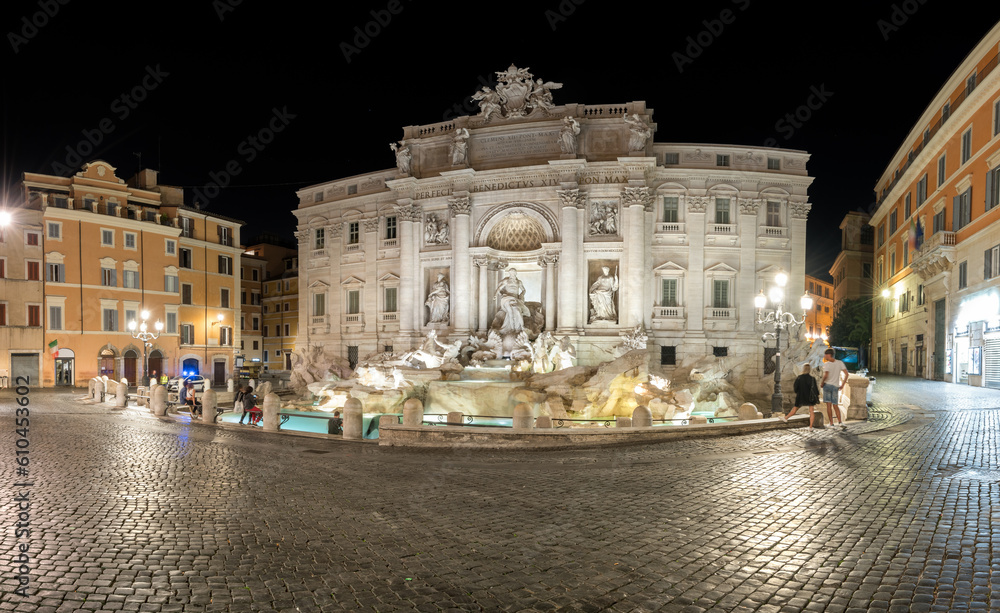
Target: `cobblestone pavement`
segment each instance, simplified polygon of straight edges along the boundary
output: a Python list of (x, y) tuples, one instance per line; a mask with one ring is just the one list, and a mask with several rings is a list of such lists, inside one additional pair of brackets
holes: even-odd
[[(1000, 555), (993, 549), (1000, 494), (996, 433), (1000, 423), (1000, 392), (880, 375), (870, 422), (851, 424), (847, 432), (791, 430), (737, 437), (601, 450), (545, 452), (408, 451), (355, 443), (269, 434), (256, 430), (192, 425), (183, 420), (158, 419), (139, 409), (115, 410), (76, 402), (77, 395), (31, 391), (30, 488), (17, 488), (13, 394), (0, 392), (2, 500), (0, 611), (552, 611), (951, 611), (1000, 609)], [(18, 597), (12, 566), (17, 542), (30, 542), (30, 597)], [(15, 539), (16, 497), (26, 489), (30, 495), (30, 538)]]

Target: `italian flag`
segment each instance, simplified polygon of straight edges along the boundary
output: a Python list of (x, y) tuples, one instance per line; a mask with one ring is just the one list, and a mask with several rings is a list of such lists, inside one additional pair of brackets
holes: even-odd
[(48, 344), (50, 352), (54, 360), (56, 358), (59, 350), (58, 343), (57, 339), (55, 339)]

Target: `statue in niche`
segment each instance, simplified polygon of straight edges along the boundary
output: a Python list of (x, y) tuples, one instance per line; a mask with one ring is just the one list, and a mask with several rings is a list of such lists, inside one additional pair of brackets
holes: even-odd
[(469, 131), (465, 128), (458, 128), (455, 132), (450, 148), (451, 166), (464, 166), (467, 162)]
[(390, 147), (395, 154), (396, 158), (396, 163), (398, 171), (402, 174), (410, 174), (411, 170), (412, 155), (409, 147), (401, 141), (398, 144), (394, 143), (390, 143)]
[(425, 243), (429, 245), (447, 245), (449, 242), (449, 230), (448, 223), (444, 221), (439, 221), (435, 214), (431, 214), (427, 216), (425, 223)]
[(617, 314), (615, 306), (615, 294), (619, 288), (619, 281), (617, 268), (612, 278), (609, 266), (603, 266), (601, 276), (591, 285), (589, 293), (591, 304), (589, 324), (598, 321), (617, 321)]
[(438, 273), (436, 282), (432, 284), (431, 289), (428, 295), (425, 304), (430, 308), (430, 318), (428, 323), (449, 323), (450, 319), (449, 316), (450, 294), (448, 283), (444, 280), (445, 276), (443, 273)]
[(563, 119), (563, 126), (560, 132), (560, 145), (562, 153), (575, 155), (577, 152), (577, 138), (581, 131), (580, 124), (572, 116), (568, 116)]
[(629, 151), (643, 151), (647, 141), (651, 135), (651, 130), (642, 119), (639, 118), (638, 114), (633, 114), (631, 118), (625, 113), (624, 119), (630, 130)]
[(524, 330), (524, 317), (530, 316), (530, 312), (524, 301), (525, 288), (523, 284), (517, 277), (517, 269), (510, 269), (504, 279), (498, 284), (493, 300), (498, 301), (499, 309), (491, 327), (498, 329), (501, 335), (516, 334)]
[(550, 360), (555, 370), (562, 370), (574, 366), (576, 355), (575, 350), (569, 337), (565, 336), (550, 348), (549, 355)]
[(601, 235), (617, 235), (618, 231), (618, 212), (617, 203), (613, 202), (593, 202), (591, 215), (590, 232), (590, 236)]

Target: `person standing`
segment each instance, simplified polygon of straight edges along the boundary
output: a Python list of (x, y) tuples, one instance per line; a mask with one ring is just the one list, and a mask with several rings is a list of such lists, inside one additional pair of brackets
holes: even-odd
[(836, 359), (834, 349), (830, 348), (825, 351), (822, 365), (823, 371), (822, 383), (823, 395), (823, 400), (826, 404), (831, 427), (834, 427), (834, 414), (838, 423), (842, 429), (846, 430), (846, 426), (842, 420), (839, 405), (839, 393), (843, 388), (849, 376), (846, 367), (842, 361)]
[(157, 370), (152, 370), (149, 376), (148, 381), (148, 387), (152, 387), (158, 383)]
[(790, 417), (794, 416), (799, 407), (805, 406), (809, 406), (809, 429), (813, 431), (814, 413), (814, 405), (819, 402), (819, 390), (815, 379), (811, 373), (811, 366), (808, 364), (804, 364), (802, 373), (795, 379), (793, 387), (796, 394), (795, 404), (787, 416), (781, 416), (782, 422), (787, 422)]

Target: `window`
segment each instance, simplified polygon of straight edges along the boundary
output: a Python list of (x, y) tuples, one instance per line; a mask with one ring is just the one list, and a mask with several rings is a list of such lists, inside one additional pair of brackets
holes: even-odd
[(118, 313), (117, 309), (104, 308), (103, 310), (103, 314), (102, 318), (104, 331), (118, 331)]
[(193, 304), (192, 291), (192, 284), (181, 284), (181, 303), (187, 305)]
[(106, 268), (102, 267), (101, 271), (102, 275), (102, 285), (109, 287), (117, 287), (116, 269)]
[(384, 289), (384, 312), (397, 312), (397, 287), (388, 287)]
[(860, 237), (860, 241), (861, 245), (874, 245), (874, 226), (866, 225), (861, 228)]
[(385, 229), (385, 239), (397, 239), (397, 232), (398, 224), (396, 216), (390, 216), (386, 218)]
[(181, 337), (180, 344), (194, 344), (194, 328), (193, 324), (186, 323), (181, 325), (180, 331), (181, 333)]
[(48, 328), (51, 330), (62, 330), (62, 306), (49, 306), (48, 313)]
[(251, 277), (252, 281), (259, 281), (259, 270), (257, 269), (252, 269), (251, 272)]
[(254, 351), (259, 350), (259, 341), (255, 340), (254, 340), (252, 344), (252, 348)]
[(730, 199), (726, 198), (715, 198), (715, 224), (730, 224)]
[(290, 337), (290, 324), (284, 324), (284, 336), (288, 337), (289, 335)]
[(262, 337), (268, 337), (268, 326), (266, 325), (265, 324), (262, 328)]
[(903, 268), (907, 267), (909, 263), (908, 261), (909, 247), (908, 242), (904, 242), (903, 249)]
[(101, 229), (101, 242), (102, 246), (114, 246), (114, 231), (107, 229)]
[(942, 210), (933, 216), (932, 225), (932, 234), (945, 230), (945, 212), (946, 211)]
[(664, 153), (664, 165), (675, 165), (679, 164), (679, 153), (675, 152), (670, 153)]
[(232, 328), (227, 326), (221, 326), (219, 333), (219, 342), (220, 346), (231, 346), (233, 341)]
[(260, 306), (261, 304), (261, 295), (257, 290), (252, 290), (250, 298), (251, 298), (251, 305)]
[(165, 240), (165, 253), (168, 255), (176, 255), (176, 241), (172, 240)]
[(1000, 276), (1000, 246), (995, 246), (984, 251), (984, 280), (988, 280), (996, 276)]
[(946, 180), (946, 154), (943, 154), (938, 161), (938, 188), (942, 187)]
[(909, 292), (905, 292), (900, 295), (899, 299), (900, 303), (899, 312), (909, 312)]
[(953, 231), (957, 231), (967, 225), (971, 222), (971, 185), (965, 192), (953, 198)]
[(941, 118), (942, 124), (947, 121), (950, 116), (950, 102), (944, 104), (942, 111)]
[(862, 263), (862, 274), (863, 278), (867, 278), (868, 279), (872, 278), (872, 264), (867, 262)]
[(47, 270), (46, 281), (54, 283), (61, 283), (65, 282), (64, 264), (56, 264), (47, 264), (46, 269)]
[(39, 246), (40, 242), (40, 235), (35, 232), (27, 232), (26, 235), (26, 244), (29, 246)]
[(972, 148), (972, 129), (971, 127), (963, 133), (961, 139), (961, 164), (964, 165), (971, 158)]
[(889, 276), (891, 277), (896, 274), (896, 253), (894, 248), (890, 255), (890, 271)]
[(884, 224), (880, 224), (878, 228), (878, 233), (879, 239), (878, 241), (879, 247), (883, 246), (885, 242), (885, 228)]
[(959, 271), (958, 279), (959, 289), (965, 289), (967, 286), (967, 263), (968, 262), (964, 261), (959, 264), (958, 272)]
[(126, 249), (136, 249), (136, 233), (126, 232), (124, 234), (124, 245)]
[(713, 308), (729, 308), (729, 280), (719, 280), (717, 279), (713, 281), (713, 295), (712, 304)]
[(31, 304), (27, 306), (27, 325), (30, 327), (41, 327), (41, 305)]
[(765, 225), (771, 227), (780, 227), (780, 202), (774, 201), (768, 201), (766, 207), (766, 220)]
[(179, 287), (178, 278), (176, 275), (171, 275), (167, 274), (169, 275), (165, 275), (165, 279), (164, 292), (176, 293), (179, 291)]
[(360, 290), (352, 290), (347, 292), (347, 314), (356, 314), (360, 312)]
[(135, 310), (126, 308), (125, 313), (125, 318), (124, 320), (127, 326), (129, 322), (137, 321), (137, 315)]
[(185, 248), (181, 248), (179, 258), (179, 265), (181, 268), (192, 269), (192, 250)]
[(0, 325), (5, 326), (7, 325), (7, 307), (6, 303), (0, 303)]
[(313, 232), (313, 250), (321, 250), (325, 249), (325, 228), (316, 228)]
[(969, 94), (976, 86), (976, 81), (977, 75), (974, 71), (969, 78), (968, 76), (966, 87), (966, 94)]
[(662, 279), (661, 284), (661, 302), (660, 306), (667, 307), (677, 307), (678, 305), (677, 297), (678, 291), (678, 279)]
[[(290, 290), (290, 282), (286, 280), (285, 282), (284, 280), (284, 291), (287, 292)], [(285, 310), (287, 310), (287, 305), (286, 308)]]
[(252, 330), (257, 331), (261, 330), (260, 329), (260, 319), (256, 315), (252, 317)]
[(925, 173), (917, 183), (917, 194), (916, 198), (918, 207), (926, 201), (927, 197), (927, 174)]
[(877, 323), (881, 322), (882, 318), (882, 308), (880, 304), (876, 304), (875, 309), (875, 319), (876, 323)]
[(781, 163), (779, 158), (770, 158), (770, 156), (767, 160), (767, 170), (781, 170)]
[(925, 303), (924, 285), (918, 285), (917, 292), (917, 305), (919, 306)]
[(139, 289), (139, 275), (138, 271), (125, 270), (123, 273), (123, 287), (128, 288)]
[(173, 312), (166, 312), (166, 323), (165, 330), (167, 334), (177, 334), (177, 313)]
[(6, 278), (6, 258), (0, 257), (0, 279)]
[(233, 271), (232, 258), (228, 256), (220, 255), (218, 257), (218, 273), (226, 275), (232, 275)]
[(889, 221), (889, 236), (892, 236), (896, 232), (897, 226), (897, 211), (893, 210), (890, 214)]
[(40, 262), (36, 261), (32, 261), (28, 260), (30, 261), (26, 261), (26, 279), (28, 280), (37, 281), (41, 280), (40, 273)]
[(907, 193), (905, 197), (904, 208), (904, 219), (908, 219), (911, 215), (912, 211), (911, 194)]
[(985, 206), (988, 211), (1000, 204), (1000, 167), (986, 171), (986, 191)]
[(993, 133), (994, 136), (1000, 134), (1000, 98), (994, 104), (994, 110)]
[(233, 233), (231, 228), (226, 226), (219, 226), (217, 227), (219, 238), (219, 244), (226, 246), (233, 246)]
[(661, 365), (676, 365), (676, 346), (661, 346)]
[(884, 261), (881, 257), (878, 259), (877, 270), (877, 284), (880, 285), (883, 283), (883, 275)]
[(325, 310), (325, 299), (326, 295), (323, 293), (314, 293), (313, 296), (313, 317), (321, 317), (326, 315)]
[(230, 308), (230, 288), (220, 288), (220, 308)]
[(193, 238), (193, 233), (194, 225), (192, 219), (184, 217), (180, 218), (181, 236), (187, 238)]
[(728, 155), (717, 154), (716, 159), (716, 165), (719, 167), (726, 167), (730, 166), (730, 156)]
[(290, 304), (291, 303), (285, 302), (283, 306), (284, 307), (283, 310), (287, 312), (288, 310), (289, 312)]
[(717, 347), (713, 347), (713, 356), (718, 357), (728, 357), (728, 347), (721, 347), (715, 346)]
[(47, 225), (47, 236), (49, 239), (60, 240), (61, 238), (61, 224), (53, 222), (49, 222)]
[(663, 221), (666, 223), (677, 223), (679, 220), (678, 212), (679, 206), (679, 197), (664, 197), (663, 202)]
[(348, 244), (358, 244), (360, 235), (360, 222), (350, 222), (348, 225)]

